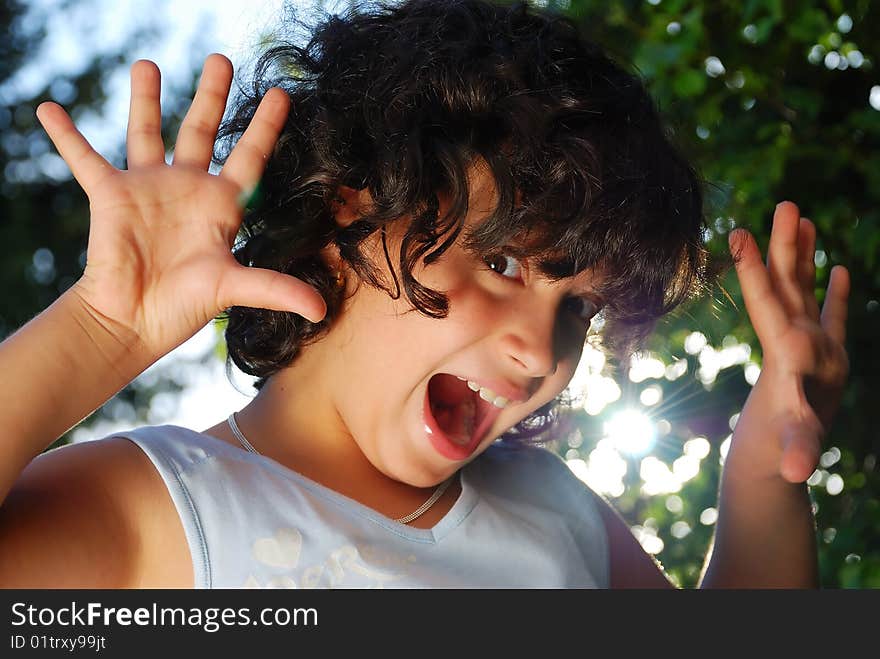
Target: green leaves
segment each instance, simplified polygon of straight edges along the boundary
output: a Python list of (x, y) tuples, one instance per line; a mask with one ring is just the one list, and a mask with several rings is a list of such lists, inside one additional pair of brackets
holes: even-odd
[(703, 72), (694, 70), (685, 70), (675, 76), (673, 83), (673, 89), (676, 95), (686, 97), (693, 97), (701, 95), (705, 90), (707, 85), (706, 76)]
[[(830, 471), (843, 477), (843, 490), (831, 495), (821, 484), (815, 487), (823, 585), (870, 588), (880, 585), (880, 485), (874, 415), (880, 356), (874, 348), (880, 329), (880, 113), (868, 104), (871, 89), (880, 83), (874, 66), (880, 56), (880, 2), (784, 3), (780, 0), (621, 2), (612, 5), (594, 0), (572, 0), (571, 9), (584, 19), (589, 34), (625, 62), (633, 62), (646, 80), (676, 138), (708, 183), (706, 211), (712, 231), (708, 246), (720, 257), (728, 251), (726, 217), (753, 231), (762, 247), (766, 246), (773, 208), (779, 200), (792, 199), (816, 224), (823, 265), (817, 269), (817, 294), (821, 301), (831, 267), (845, 263), (852, 275), (848, 348), (852, 369), (844, 404), (832, 428), (830, 440), (845, 456)], [(682, 337), (699, 330), (718, 346), (726, 334), (752, 344), (754, 360), (760, 361), (758, 346), (742, 311), (737, 311), (719, 289), (662, 323), (649, 344), (666, 363), (682, 355)], [(633, 526), (653, 517), (665, 549), (657, 556), (683, 585), (695, 585), (709, 533), (691, 533), (679, 539), (669, 533), (673, 519), (658, 500), (638, 493), (639, 481), (620, 500), (621, 508)], [(709, 418), (742, 404), (745, 390), (715, 386), (710, 395), (724, 399), (710, 406), (707, 399), (696, 408), (683, 402), (679, 411), (723, 430), (727, 420)], [(691, 481), (679, 495), (714, 501), (717, 479)], [(729, 275), (722, 284), (742, 309), (737, 280)], [(693, 368), (682, 378), (694, 378)]]

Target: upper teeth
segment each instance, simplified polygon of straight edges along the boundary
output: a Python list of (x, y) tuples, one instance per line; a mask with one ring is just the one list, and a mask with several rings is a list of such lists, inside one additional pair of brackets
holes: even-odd
[(495, 406), (502, 409), (506, 407), (510, 401), (504, 397), (495, 394), (492, 390), (460, 376), (456, 376), (459, 380), (466, 381), (469, 388), (475, 392), (479, 392), (479, 396), (483, 399), (491, 403)]

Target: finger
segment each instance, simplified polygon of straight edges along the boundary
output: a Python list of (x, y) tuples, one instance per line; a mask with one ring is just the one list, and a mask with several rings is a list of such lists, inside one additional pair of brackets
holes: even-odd
[(36, 113), (38, 119), (61, 156), (70, 168), (74, 177), (87, 194), (99, 184), (106, 175), (116, 171), (114, 167), (95, 151), (84, 137), (76, 128), (69, 116), (60, 106), (52, 102), (45, 102), (38, 107)]
[(766, 346), (773, 336), (781, 333), (788, 326), (788, 317), (772, 285), (769, 274), (762, 261), (760, 251), (751, 234), (743, 229), (735, 229), (729, 236), (729, 242), (748, 315), (762, 344)]
[(193, 102), (182, 123), (175, 148), (173, 160), (174, 164), (183, 164), (205, 169), (209, 166), (213, 153), (213, 148), (218, 128), (224, 112), (231, 84), (233, 71), (231, 62), (221, 54), (212, 54), (206, 59), (202, 74)]
[(165, 149), (161, 135), (161, 117), (160, 98), (161, 78), (159, 70), (155, 63), (147, 60), (139, 60), (131, 66), (131, 94), (127, 138), (127, 156), (129, 168), (165, 163)]
[(272, 88), (266, 93), (249, 125), (231, 153), (220, 175), (232, 180), (244, 191), (250, 191), (255, 187), (265, 167), (266, 161), (273, 150), (279, 133), (286, 120), (290, 102), (287, 93), (278, 88)]
[(832, 268), (821, 315), (821, 325), (828, 335), (842, 345), (846, 338), (846, 325), (848, 313), (848, 298), (851, 284), (849, 272), (845, 267), (838, 265)]
[(242, 306), (292, 312), (302, 316), (316, 323), (323, 319), (327, 310), (325, 301), (315, 288), (296, 278), (273, 270), (236, 265), (222, 281), (220, 302), (223, 308), (234, 306)]
[(810, 318), (818, 322), (820, 317), (819, 309), (815, 293), (815, 253), (816, 233), (815, 226), (808, 218), (801, 218), (799, 227), (798, 240), (798, 278), (804, 302), (804, 308)]
[(776, 206), (767, 257), (767, 265), (773, 287), (779, 295), (783, 305), (790, 315), (800, 315), (805, 311), (798, 281), (797, 265), (798, 261), (798, 239), (800, 219), (798, 207), (790, 202), (783, 202)]

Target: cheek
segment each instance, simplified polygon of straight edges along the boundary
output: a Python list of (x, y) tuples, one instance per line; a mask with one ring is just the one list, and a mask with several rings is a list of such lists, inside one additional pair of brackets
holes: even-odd
[(443, 322), (448, 331), (456, 333), (466, 333), (472, 336), (485, 336), (491, 334), (497, 325), (501, 312), (501, 301), (484, 289), (477, 286), (465, 286), (458, 289), (451, 289), (446, 292), (449, 305), (449, 314)]
[(579, 320), (573, 319), (567, 312), (561, 311), (557, 320), (554, 335), (554, 345), (555, 353), (559, 362), (559, 372), (569, 367), (572, 375), (583, 353), (589, 325)]
[(551, 391), (555, 391), (551, 398), (558, 396), (568, 385), (573, 377), (581, 357), (583, 344), (581, 342), (581, 346), (577, 351), (572, 351), (559, 362), (556, 373), (552, 377), (547, 379), (546, 384)]
[(478, 279), (479, 273), (474, 271), (474, 266), (457, 257), (440, 266), (427, 268), (417, 277), (422, 284), (445, 295), (448, 306), (448, 313), (444, 319), (425, 319), (427, 325), (426, 330), (440, 336), (444, 345), (459, 347), (491, 334), (498, 321), (502, 300), (491, 293)]

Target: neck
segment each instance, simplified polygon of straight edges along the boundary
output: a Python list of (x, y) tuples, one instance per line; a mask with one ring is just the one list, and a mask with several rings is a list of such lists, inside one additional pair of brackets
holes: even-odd
[[(336, 371), (328, 361), (328, 355), (318, 355), (321, 351), (305, 350), (291, 366), (269, 378), (252, 402), (235, 414), (241, 431), (259, 453), (304, 476), (363, 504), (391, 518), (401, 517), (415, 510), (431, 496), (436, 486), (416, 487), (391, 478), (371, 463), (364, 454), (348, 429), (331, 395), (324, 393), (335, 391), (328, 382)], [(461, 489), (455, 478), (452, 484), (430, 510), (411, 525), (418, 527), (435, 524), (455, 501)], [(240, 445), (225, 422), (205, 432)]]

